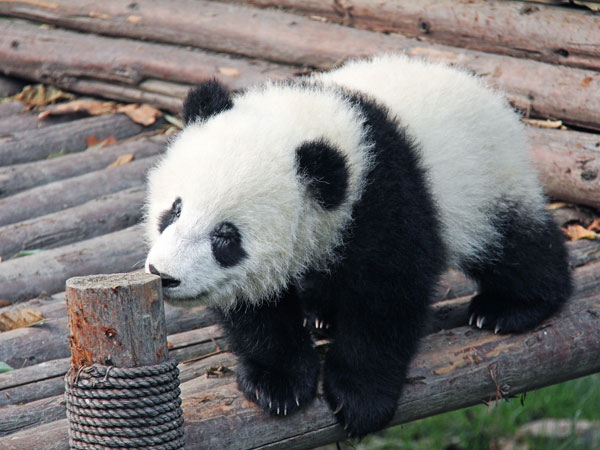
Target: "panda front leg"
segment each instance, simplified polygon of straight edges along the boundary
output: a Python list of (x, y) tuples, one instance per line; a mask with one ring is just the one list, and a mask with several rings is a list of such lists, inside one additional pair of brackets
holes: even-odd
[(273, 415), (286, 416), (311, 403), (316, 395), (320, 364), (308, 332), (303, 326), (303, 316), (294, 286), (289, 288), (274, 302), (265, 302), (259, 305), (242, 305), (221, 315), (221, 322), (226, 332), (231, 349), (238, 357), (237, 378), (239, 388), (248, 400), (256, 403)]
[(377, 291), (361, 295), (351, 289), (340, 292), (340, 300), (347, 304), (345, 308), (338, 308), (332, 346), (328, 351), (324, 367), (324, 385), (325, 397), (338, 420), (350, 437), (360, 437), (383, 428), (393, 418), (405, 379), (408, 366), (417, 349), (427, 313), (427, 295), (422, 292), (414, 292), (414, 296), (401, 298), (382, 289), (380, 284)]

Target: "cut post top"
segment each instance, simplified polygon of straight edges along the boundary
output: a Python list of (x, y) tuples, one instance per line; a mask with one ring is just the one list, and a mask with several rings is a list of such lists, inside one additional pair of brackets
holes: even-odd
[(66, 284), (66, 297), (70, 334), (69, 341), (71, 349), (73, 369), (98, 364), (120, 367), (134, 367), (164, 363), (168, 358), (165, 318), (160, 279), (159, 277), (141, 272), (99, 275), (70, 278)]

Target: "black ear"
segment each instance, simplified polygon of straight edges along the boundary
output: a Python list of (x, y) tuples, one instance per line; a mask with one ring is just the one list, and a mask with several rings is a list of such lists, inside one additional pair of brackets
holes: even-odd
[(187, 125), (199, 118), (204, 119), (217, 114), (221, 112), (233, 108), (233, 103), (230, 93), (225, 86), (215, 79), (200, 84), (189, 91), (183, 105), (183, 111), (184, 125)]
[(305, 142), (296, 149), (296, 171), (306, 184), (309, 192), (324, 209), (333, 209), (341, 205), (346, 196), (349, 174), (345, 159), (339, 150), (325, 140), (318, 140)]

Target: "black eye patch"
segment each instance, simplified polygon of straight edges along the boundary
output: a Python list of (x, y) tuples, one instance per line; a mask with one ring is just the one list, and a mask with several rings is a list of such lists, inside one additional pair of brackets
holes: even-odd
[(237, 227), (233, 224), (229, 222), (222, 222), (215, 227), (210, 236), (211, 240), (211, 246), (213, 254), (220, 266), (225, 267), (231, 267), (237, 264), (247, 256), (247, 254), (241, 244), (241, 235)]
[(180, 217), (182, 206), (182, 201), (179, 196), (173, 203), (170, 209), (165, 211), (160, 215), (158, 225), (159, 232), (162, 233), (167, 227), (173, 223)]

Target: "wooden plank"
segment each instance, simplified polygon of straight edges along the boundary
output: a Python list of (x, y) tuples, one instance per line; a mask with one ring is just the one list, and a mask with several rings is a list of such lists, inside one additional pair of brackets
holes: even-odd
[(105, 168), (123, 154), (132, 154), (136, 160), (155, 155), (164, 150), (167, 140), (167, 136), (154, 136), (150, 137), (142, 137), (93, 150), (65, 155), (58, 158), (0, 167), (0, 198), (38, 186), (88, 173)]
[(6, 260), (23, 250), (38, 250), (58, 247), (120, 230), (134, 225), (142, 219), (145, 192), (142, 186), (139, 186), (95, 199), (78, 206), (15, 224), (0, 227), (0, 235), (4, 236), (0, 242), (0, 257)]
[[(462, 327), (436, 333), (425, 338), (408, 374), (408, 382), (399, 403), (399, 408), (390, 426), (503, 397), (510, 397), (526, 391), (600, 371), (600, 295), (596, 295), (569, 302), (560, 314), (530, 333), (511, 335), (496, 335), (491, 332)], [(270, 417), (242, 397), (231, 374), (221, 378), (198, 377), (182, 384), (182, 395), (185, 418), (186, 446), (191, 448), (226, 449), (246, 448), (267, 449), (299, 449), (310, 448), (345, 439), (344, 432), (336, 423), (324, 400), (319, 396), (309, 408), (285, 419)], [(59, 421), (50, 426), (39, 427), (12, 434), (5, 442), (17, 446), (31, 442), (31, 436), (58, 438), (57, 445), (67, 438), (60, 431), (66, 429), (66, 423)]]
[[(38, 12), (37, 19), (81, 29), (90, 29), (98, 32), (198, 46), (211, 50), (222, 51), (291, 64), (327, 68), (346, 59), (386, 52), (404, 51), (415, 56), (465, 67), (481, 76), (494, 86), (500, 87), (519, 108), (534, 116), (558, 118), (577, 125), (599, 130), (600, 90), (600, 79), (595, 71), (578, 69), (478, 51), (427, 43), (395, 34), (389, 35), (320, 22), (280, 11), (258, 10), (237, 5), (227, 5), (199, 0), (174, 0), (167, 6), (157, 2), (139, 5), (135, 11), (131, 11), (126, 0), (111, 0), (102, 3), (101, 8), (90, 0), (79, 2), (72, 0), (60, 0), (52, 8), (27, 5)], [(180, 67), (181, 74), (176, 74), (174, 69), (161, 78), (176, 81), (191, 81), (180, 76), (189, 64)], [(335, 3), (324, 3), (328, 10)], [(131, 23), (131, 16), (136, 17), (135, 23)], [(18, 8), (23, 15), (25, 8)]]
[(0, 165), (4, 166), (44, 159), (53, 154), (79, 152), (88, 148), (86, 137), (95, 136), (98, 140), (103, 140), (113, 135), (117, 140), (122, 139), (141, 133), (145, 128), (141, 125), (137, 124), (123, 114), (112, 114), (87, 118), (39, 129), (19, 131), (0, 137)]
[[(27, 190), (8, 197), (0, 198), (0, 226), (11, 224), (82, 204), (95, 198), (142, 185), (144, 181), (145, 174), (156, 161), (156, 157), (147, 157), (113, 168), (99, 170), (75, 177), (57, 181)], [(14, 204), (19, 204), (19, 208), (11, 208)]]
[(567, 9), (515, 1), (503, 2), (491, 2), (484, 0), (470, 0), (466, 2), (457, 2), (453, 0), (433, 0), (386, 2), (378, 0), (325, 1), (317, 0), (243, 0), (244, 3), (264, 7), (270, 6), (288, 8), (308, 15), (317, 16), (358, 28), (390, 33), (397, 33), (445, 44), (546, 62), (600, 70), (600, 50), (597, 45), (600, 40), (600, 17), (581, 10)]
[(71, 277), (96, 273), (126, 272), (130, 271), (143, 262), (147, 251), (143, 238), (143, 232), (141, 226), (137, 225), (120, 231), (54, 249), (46, 250), (33, 255), (2, 262), (2, 270), (0, 274), (0, 297), (13, 302), (18, 302), (34, 297), (44, 291), (48, 293), (54, 293), (63, 289), (65, 280)]
[[(131, 86), (135, 86), (147, 79), (166, 80), (187, 83), (195, 83), (216, 77), (235, 90), (258, 82), (266, 78), (282, 79), (293, 75), (294, 69), (262, 61), (250, 61), (167, 45), (124, 39), (118, 39), (71, 32), (58, 29), (47, 30), (30, 23), (18, 21), (8, 21), (0, 29), (0, 58), (3, 62), (1, 69), (5, 74), (13, 74), (62, 86), (63, 81), (70, 78), (83, 78)], [(18, 48), (13, 48), (11, 42), (19, 42)]]

